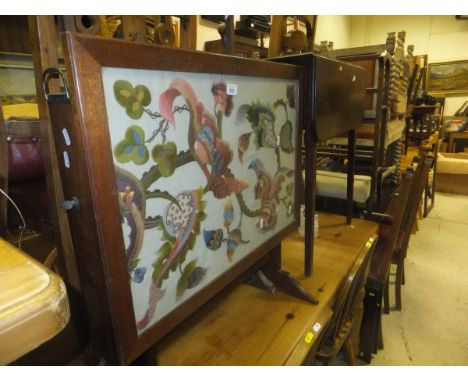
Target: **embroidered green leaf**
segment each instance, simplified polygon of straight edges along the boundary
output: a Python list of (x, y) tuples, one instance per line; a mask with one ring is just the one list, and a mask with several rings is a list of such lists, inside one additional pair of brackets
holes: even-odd
[(115, 97), (117, 101), (120, 105), (125, 107), (131, 99), (133, 94), (133, 87), (130, 83), (130, 82), (123, 80), (119, 80), (114, 83), (114, 84), (113, 88)]
[(149, 160), (149, 151), (144, 143), (145, 139), (145, 134), (142, 128), (136, 125), (131, 125), (126, 131), (124, 140), (123, 140), (117, 144), (114, 150), (114, 154), (117, 160), (121, 163), (125, 163), (131, 161), (138, 165), (141, 165), (145, 163)]
[(168, 177), (172, 175), (176, 167), (177, 148), (175, 142), (169, 142), (163, 145), (158, 144), (153, 148), (152, 153), (153, 160), (158, 163), (159, 168), (160, 172), (163, 177)]
[(193, 260), (185, 266), (181, 276), (177, 284), (177, 288), (176, 295), (177, 298), (180, 298), (187, 288), (188, 284), (189, 277), (191, 276), (194, 271), (196, 267), (197, 259)]
[(151, 101), (151, 95), (147, 87), (143, 85), (138, 85), (134, 88), (131, 83), (125, 80), (117, 80), (114, 84), (113, 91), (114, 89), (114, 95), (117, 101), (121, 106), (125, 107), (127, 115), (133, 119), (137, 119), (141, 118), (143, 111), (143, 106), (148, 106)]
[[(153, 269), (152, 278), (153, 282), (156, 281), (156, 280), (158, 276), (161, 272), (167, 260), (172, 249), (170, 242), (165, 242), (160, 248), (158, 252), (160, 255), (157, 259), (153, 264)], [(166, 272), (164, 276), (161, 279), (157, 286), (161, 287), (163, 281), (167, 279), (169, 276), (169, 272)]]
[(126, 112), (129, 117), (133, 119), (140, 119), (143, 113), (143, 108), (141, 104), (137, 101), (133, 99), (132, 98), (131, 102), (127, 103), (126, 108)]
[(136, 99), (140, 104), (144, 106), (148, 106), (151, 102), (151, 95), (147, 87), (143, 85), (137, 85), (135, 88), (135, 95)]

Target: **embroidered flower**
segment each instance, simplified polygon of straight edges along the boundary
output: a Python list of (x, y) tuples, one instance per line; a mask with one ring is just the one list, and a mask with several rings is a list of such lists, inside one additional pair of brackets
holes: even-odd
[(131, 187), (127, 185), (124, 190), (123, 192), (119, 192), (121, 206), (125, 208), (130, 208), (133, 201), (134, 193), (134, 191), (132, 191)]
[(218, 249), (221, 246), (223, 238), (223, 230), (221, 229), (218, 229), (214, 230), (203, 230), (203, 235), (206, 247), (214, 251)]
[(132, 280), (136, 283), (141, 283), (144, 279), (145, 273), (146, 275), (146, 267), (139, 267), (135, 269), (133, 274), (133, 278)]

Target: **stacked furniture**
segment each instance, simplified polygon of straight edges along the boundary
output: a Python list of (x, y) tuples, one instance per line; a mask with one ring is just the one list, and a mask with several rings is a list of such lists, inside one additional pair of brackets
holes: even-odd
[[(401, 144), (405, 125), (406, 99), (406, 94), (409, 83), (407, 73), (411, 70), (403, 70), (410, 58), (404, 56), (404, 50), (405, 32), (400, 32), (397, 37), (394, 32), (388, 34), (387, 43), (383, 45), (337, 50), (334, 51), (337, 58), (343, 61), (349, 62), (367, 69), (367, 91), (366, 111), (361, 125), (356, 130), (356, 173), (364, 177), (360, 194), (368, 198), (364, 200), (355, 198), (355, 202), (365, 206), (368, 211), (377, 210), (382, 207), (382, 189), (384, 180), (395, 185), (399, 183), (399, 165), (401, 154)], [(348, 144), (347, 138), (343, 136), (328, 140), (318, 147), (318, 156), (330, 158), (331, 167), (340, 170), (340, 165), (343, 161), (343, 154)], [(337, 187), (322, 187), (320, 183), (328, 184), (334, 178), (329, 175), (320, 177), (318, 185), (318, 195), (339, 198), (342, 194)], [(326, 167), (322, 169), (328, 171)]]
[[(352, 205), (354, 186), (354, 166), (355, 148), (354, 144), (355, 130), (361, 122), (364, 114), (365, 88), (365, 73), (363, 69), (355, 65), (328, 58), (312, 53), (303, 53), (303, 54), (280, 56), (270, 60), (303, 66), (305, 70), (305, 83), (308, 84), (304, 104), (310, 119), (310, 125), (304, 127), (303, 163), (304, 177), (305, 230), (305, 247), (306, 253), (313, 253), (313, 224), (317, 184), (317, 144), (333, 137), (343, 134), (347, 134), (351, 144), (341, 154), (348, 157), (347, 176), (343, 181), (346, 187), (346, 198), (348, 202), (346, 212), (346, 224), (351, 224), (353, 212)], [(312, 274), (312, 259), (306, 259), (305, 268), (305, 274)], [(341, 97), (342, 93), (349, 95), (344, 102)]]

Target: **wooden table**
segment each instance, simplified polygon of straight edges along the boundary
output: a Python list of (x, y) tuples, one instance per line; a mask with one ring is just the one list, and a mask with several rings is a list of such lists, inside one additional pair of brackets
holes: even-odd
[(304, 288), (320, 299), (319, 304), (315, 305), (279, 292), (272, 294), (245, 284), (241, 284), (211, 301), (166, 338), (157, 350), (157, 361), (159, 365), (301, 365), (311, 351), (317, 346), (325, 327), (331, 319), (334, 298), (340, 284), (347, 274), (360, 251), (370, 236), (377, 232), (377, 223), (354, 219), (353, 226), (345, 226), (345, 217), (331, 214), (319, 213), (319, 235), (315, 242), (314, 263), (314, 275), (307, 279), (303, 274), (303, 261), (304, 241), (295, 233), (282, 243), (283, 269), (289, 272), (299, 280)]

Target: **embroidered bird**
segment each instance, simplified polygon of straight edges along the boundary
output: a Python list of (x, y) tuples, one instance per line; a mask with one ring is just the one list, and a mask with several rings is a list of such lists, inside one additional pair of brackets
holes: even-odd
[(197, 162), (204, 174), (207, 180), (207, 191), (212, 191), (215, 197), (220, 199), (224, 198), (232, 193), (238, 193), (242, 191), (247, 187), (247, 183), (231, 177), (226, 177), (225, 173), (232, 159), (233, 154), (229, 144), (221, 139), (215, 118), (207, 111), (202, 103), (198, 100), (194, 91), (188, 82), (182, 79), (176, 79), (170, 84), (169, 88), (160, 95), (159, 103), (161, 115), (171, 124), (175, 126), (173, 107), (174, 100), (179, 96), (183, 97), (187, 103), (190, 109), (190, 119), (188, 131), (188, 141), (189, 149), (193, 157)]
[(251, 169), (255, 171), (257, 178), (257, 182), (254, 188), (254, 198), (260, 201), (260, 212), (258, 225), (261, 231), (266, 231), (275, 227), (277, 220), (277, 205), (280, 201), (279, 195), (282, 188), (281, 186), (283, 182), (294, 174), (294, 171), (283, 167), (273, 176), (267, 171), (262, 161), (259, 158), (255, 159), (249, 164), (248, 169)]
[[(148, 307), (144, 317), (137, 322), (137, 328), (142, 331), (150, 322), (153, 318), (157, 303), (165, 296), (165, 289), (161, 288), (163, 280), (167, 277), (170, 270), (181, 256), (188, 251), (196, 234), (198, 224), (200, 220), (201, 206), (201, 196), (197, 190), (181, 192), (176, 198), (177, 203), (171, 203), (165, 211), (163, 223), (167, 234), (175, 239), (171, 244), (170, 252), (166, 258), (161, 257), (161, 266), (158, 270), (156, 266), (153, 275), (153, 281), (150, 290), (148, 301)], [(162, 252), (164, 246), (159, 250)], [(161, 253), (162, 257), (165, 254)]]

